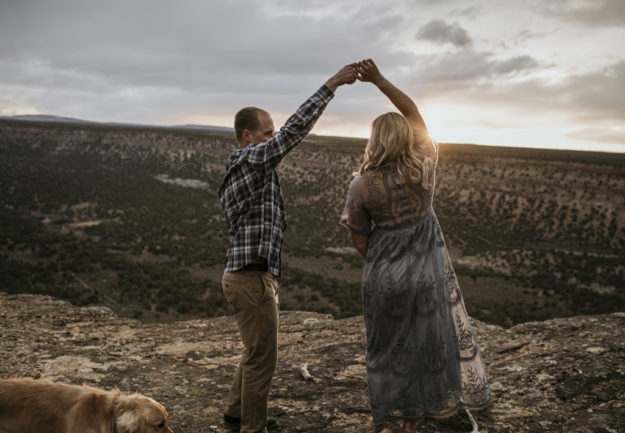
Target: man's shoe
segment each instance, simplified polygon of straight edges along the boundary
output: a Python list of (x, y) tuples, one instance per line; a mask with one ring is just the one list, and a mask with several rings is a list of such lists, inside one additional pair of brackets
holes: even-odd
[[(238, 432), (240, 429), (240, 425), (241, 421), (240, 418), (233, 417), (226, 414), (224, 414), (224, 426), (228, 429), (234, 432)], [(266, 424), (267, 430), (273, 430), (278, 428), (277, 420), (272, 418), (268, 418)]]

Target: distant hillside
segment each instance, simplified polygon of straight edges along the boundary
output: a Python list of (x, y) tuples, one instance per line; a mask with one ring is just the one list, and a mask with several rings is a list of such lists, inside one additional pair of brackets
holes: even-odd
[(96, 123), (90, 121), (79, 119), (59, 116), (49, 115), (18, 115), (16, 116), (0, 116), (0, 119), (14, 120), (19, 121), (46, 122), (51, 122), (74, 123)]
[(204, 130), (217, 131), (221, 131), (234, 133), (234, 128), (215, 126), (200, 125), (190, 124), (185, 124), (187, 125), (173, 126), (172, 127), (172, 128), (183, 129)]
[[(0, 291), (50, 294), (80, 304), (105, 304), (121, 315), (150, 321), (223, 314), (228, 311), (219, 287), (228, 236), (216, 192), (222, 179), (225, 161), (235, 145), (232, 132), (204, 130), (0, 120), (0, 186), (3, 192), (0, 205), (0, 272), (3, 282)], [(625, 311), (625, 154), (502, 148), (442, 143), (434, 205), (445, 235), (470, 314), (482, 320), (507, 326), (526, 321), (573, 315)], [(287, 214), (280, 298), (282, 309), (310, 310), (345, 318), (361, 313), (360, 284), (362, 261), (350, 244), (346, 230), (338, 224), (351, 176), (361, 158), (366, 140), (318, 136), (310, 136), (285, 159), (279, 170)]]
[(89, 124), (109, 126), (118, 126), (164, 128), (201, 130), (218, 131), (224, 131), (233, 132), (234, 128), (215, 126), (191, 124), (170, 126), (150, 125), (116, 122), (98, 122), (74, 118), (51, 115), (18, 115), (14, 116), (0, 116), (0, 120), (8, 120), (34, 122), (43, 122), (79, 124)]

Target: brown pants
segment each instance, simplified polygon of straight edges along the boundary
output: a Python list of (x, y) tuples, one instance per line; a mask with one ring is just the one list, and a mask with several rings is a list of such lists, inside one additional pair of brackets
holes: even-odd
[(222, 280), (223, 293), (229, 304), (233, 307), (243, 344), (245, 348), (243, 357), (238, 367), (228, 399), (227, 415), (241, 419), (240, 433), (266, 433), (267, 409), (269, 390), (277, 362), (278, 296), (278, 284), (275, 278), (267, 272), (253, 271), (224, 272)]

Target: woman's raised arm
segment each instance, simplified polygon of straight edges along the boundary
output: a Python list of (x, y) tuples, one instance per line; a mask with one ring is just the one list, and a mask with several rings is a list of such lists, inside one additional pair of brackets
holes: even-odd
[(388, 97), (388, 98), (408, 121), (414, 131), (420, 134), (427, 134), (427, 128), (423, 119), (416, 105), (412, 99), (395, 86), (382, 75), (372, 59), (367, 59), (359, 62), (356, 66), (359, 81), (370, 82), (377, 86), (382, 93)]

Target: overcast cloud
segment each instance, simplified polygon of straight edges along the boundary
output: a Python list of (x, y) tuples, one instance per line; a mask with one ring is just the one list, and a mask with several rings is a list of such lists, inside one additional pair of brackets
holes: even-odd
[[(388, 78), (415, 98), (433, 135), (440, 140), (537, 147), (580, 148), (625, 151), (625, 52), (625, 3), (621, 0), (494, 1), (486, 2), (451, 0), (443, 2), (417, 1), (285, 0), (208, 2), (194, 1), (164, 1), (6, 0), (0, 3), (0, 115), (49, 114), (94, 120), (173, 125), (191, 123), (231, 126), (234, 112), (243, 105), (258, 105), (270, 110), (277, 126), (343, 64), (371, 56)], [(365, 135), (374, 116), (393, 108), (370, 84), (358, 83), (340, 89), (313, 132), (326, 134)]]
[(449, 24), (442, 20), (436, 19), (438, 20), (433, 20), (421, 27), (417, 33), (417, 38), (427, 40), (438, 42), (448, 42), (461, 47), (467, 46), (472, 44), (472, 40), (469, 36), (466, 30), (456, 24)]

